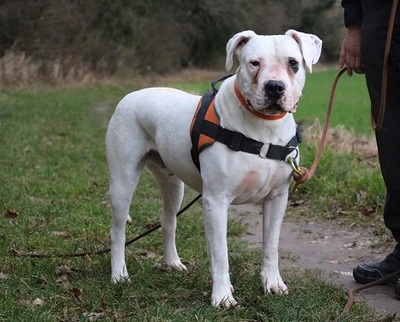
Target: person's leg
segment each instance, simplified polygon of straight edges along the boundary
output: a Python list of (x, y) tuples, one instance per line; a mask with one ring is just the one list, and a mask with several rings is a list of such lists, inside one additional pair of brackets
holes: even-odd
[[(388, 109), (386, 112), (384, 122), (381, 130), (376, 131), (376, 138), (378, 146), (380, 167), (386, 188), (386, 196), (384, 208), (384, 219), (386, 227), (392, 232), (394, 238), (398, 243), (391, 254), (389, 254), (382, 262), (364, 263), (359, 265), (354, 269), (353, 274), (356, 281), (362, 283), (367, 283), (378, 279), (394, 272), (400, 269), (400, 175), (400, 102), (399, 109)], [(396, 281), (396, 278), (389, 283), (392, 284)], [(400, 293), (400, 282), (398, 288)]]
[[(388, 71), (388, 80), (386, 110), (382, 128), (376, 131), (376, 138), (379, 154), (379, 161), (386, 188), (386, 197), (384, 209), (384, 216), (385, 224), (392, 233), (396, 241), (400, 244), (400, 72), (390, 65)], [(371, 101), (371, 109), (375, 120), (379, 113), (381, 94), (383, 58), (386, 39), (387, 27), (392, 1), (386, 0), (379, 2), (368, 0), (363, 0), (364, 17), (362, 29), (362, 52), (368, 89)], [(373, 281), (400, 269), (400, 246), (398, 243), (393, 252), (380, 262), (359, 264), (354, 270), (353, 274), (356, 281), (363, 283)], [(395, 28), (395, 35), (400, 35), (400, 26), (398, 23)]]
[[(387, 191), (384, 209), (384, 219), (386, 227), (392, 232), (393, 236), (397, 242), (400, 242), (400, 101), (399, 99), (398, 108), (389, 108), (386, 112), (382, 129), (376, 131), (376, 138), (378, 146), (379, 156), (379, 160), (382, 174), (386, 187)], [(400, 258), (400, 246), (395, 248), (395, 255)], [(398, 82), (400, 90), (400, 78)]]

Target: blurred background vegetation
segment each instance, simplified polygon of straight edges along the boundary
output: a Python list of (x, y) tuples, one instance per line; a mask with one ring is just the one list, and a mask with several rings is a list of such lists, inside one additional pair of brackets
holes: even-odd
[(282, 33), (291, 28), (316, 34), (324, 41), (322, 62), (336, 62), (343, 31), (342, 8), (337, 0), (177, 0), (0, 0), (0, 84), (9, 85), (39, 83), (61, 83), (84, 80), (88, 78), (115, 77), (129, 77), (150, 73), (165, 74), (188, 68), (200, 68), (205, 69), (222, 68), (226, 42), (235, 33), (247, 29), (251, 29), (260, 34), (273, 34)]

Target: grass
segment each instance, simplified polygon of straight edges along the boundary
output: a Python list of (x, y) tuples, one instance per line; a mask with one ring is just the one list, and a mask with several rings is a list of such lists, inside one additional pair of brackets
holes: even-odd
[[(331, 127), (335, 127), (339, 125), (344, 125), (347, 130), (352, 131), (359, 135), (367, 135), (371, 136), (373, 131), (370, 125), (370, 113), (369, 98), (365, 83), (364, 76), (355, 74), (351, 78), (345, 73), (340, 78), (337, 86), (331, 121)], [(296, 115), (297, 122), (309, 121), (316, 118), (323, 120), (325, 119), (328, 102), (332, 84), (338, 70), (333, 69), (327, 71), (314, 73), (307, 75), (307, 82), (302, 95)]]
[[(132, 282), (121, 285), (110, 285), (110, 266), (108, 254), (81, 258), (56, 258), (38, 259), (16, 258), (8, 255), (9, 251), (72, 252), (107, 247), (109, 242), (110, 213), (107, 192), (108, 179), (104, 151), (104, 135), (108, 121), (118, 100), (133, 88), (126, 86), (87, 86), (83, 88), (59, 88), (40, 90), (4, 90), (0, 92), (0, 179), (2, 183), (0, 189), (0, 321), (192, 321), (330, 321), (339, 314), (346, 301), (346, 297), (341, 289), (320, 279), (318, 272), (283, 270), (283, 276), (291, 290), (290, 296), (264, 296), (259, 281), (259, 255), (257, 251), (250, 251), (238, 237), (244, 228), (236, 222), (230, 222), (230, 257), (232, 279), (241, 308), (233, 310), (214, 310), (209, 304), (211, 284), (209, 274), (201, 210), (198, 204), (179, 220), (177, 242), (182, 258), (190, 264), (190, 271), (187, 275), (161, 268), (161, 237), (158, 231), (127, 249), (127, 260)], [(307, 206), (316, 208), (328, 218), (332, 218), (330, 208), (339, 206), (351, 210), (346, 216), (351, 222), (359, 217), (358, 208), (354, 209), (354, 200), (360, 199), (358, 192), (363, 189), (363, 208), (380, 205), (383, 198), (376, 170), (356, 157), (327, 151), (318, 170), (318, 178), (303, 187), (293, 198), (308, 198), (317, 201)], [(136, 235), (157, 222), (161, 204), (158, 192), (148, 173), (144, 173), (131, 210), (135, 223), (128, 227), (128, 236)], [(312, 74), (299, 109), (299, 118), (309, 123), (324, 110), (326, 91), (318, 86), (330, 80), (332, 72)], [(344, 321), (376, 321), (377, 315), (362, 304), (356, 304)], [(346, 113), (337, 118), (359, 133), (368, 133), (368, 129), (359, 129)], [(309, 164), (315, 148), (304, 143), (303, 164)], [(208, 83), (185, 84), (185, 89), (202, 92), (208, 87)], [(368, 116), (364, 104), (351, 107), (366, 119), (360, 123), (366, 125)], [(357, 93), (363, 86), (356, 77), (353, 84)], [(189, 190), (187, 200), (195, 195)]]

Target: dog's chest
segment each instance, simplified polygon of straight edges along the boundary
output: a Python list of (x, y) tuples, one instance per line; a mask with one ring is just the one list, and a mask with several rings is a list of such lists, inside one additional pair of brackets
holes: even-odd
[(291, 180), (291, 171), (290, 167), (287, 163), (276, 161), (264, 160), (264, 164), (257, 162), (253, 166), (246, 169), (238, 170), (236, 173), (236, 178), (232, 187), (234, 199), (234, 203), (253, 202), (262, 199), (271, 193), (274, 193), (287, 190)]

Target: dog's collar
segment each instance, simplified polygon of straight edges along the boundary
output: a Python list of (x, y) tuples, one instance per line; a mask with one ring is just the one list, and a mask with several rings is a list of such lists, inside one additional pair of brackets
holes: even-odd
[(237, 81), (235, 79), (234, 84), (234, 90), (237, 97), (243, 106), (250, 112), (254, 115), (260, 118), (267, 120), (278, 120), (286, 116), (287, 112), (284, 112), (280, 114), (274, 115), (266, 115), (255, 110), (251, 108), (249, 102), (247, 102), (243, 95), (240, 91), (237, 85)]

